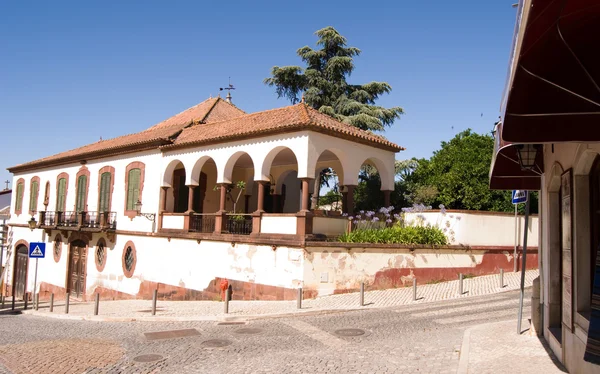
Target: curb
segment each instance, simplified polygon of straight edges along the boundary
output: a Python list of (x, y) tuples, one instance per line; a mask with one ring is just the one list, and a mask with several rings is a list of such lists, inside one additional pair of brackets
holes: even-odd
[(362, 310), (366, 309), (349, 308), (347, 309), (331, 309), (311, 310), (282, 313), (274, 313), (236, 316), (207, 316), (187, 317), (165, 316), (139, 317), (109, 317), (82, 315), (57, 314), (32, 310), (21, 311), (19, 314), (48, 318), (67, 320), (106, 322), (246, 322), (254, 320), (277, 318), (283, 318), (297, 316), (311, 316), (349, 312)]
[(458, 369), (457, 370), (457, 374), (467, 374), (468, 372), (469, 355), (470, 347), (470, 338), (471, 330), (475, 327), (470, 327), (465, 330), (461, 347), (459, 361)]

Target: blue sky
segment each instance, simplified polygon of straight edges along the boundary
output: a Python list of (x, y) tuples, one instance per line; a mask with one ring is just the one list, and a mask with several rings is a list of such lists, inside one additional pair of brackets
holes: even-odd
[(408, 149), (396, 158), (429, 157), (442, 141), (469, 127), (480, 133), (490, 132), (497, 118), (506, 75), (516, 13), (511, 0), (453, 2), (444, 0), (430, 1), (231, 1), (150, 1), (0, 2), (0, 140), (0, 180), (13, 179), (5, 168), (92, 142), (142, 130), (218, 93), (227, 84), (229, 75), (236, 89), (233, 93), (233, 102), (248, 113), (288, 105), (286, 99), (278, 99), (273, 89), (262, 84), (272, 66), (301, 65), (295, 50), (306, 45), (315, 47), (315, 30), (333, 25), (352, 45), (363, 50), (349, 82), (387, 81), (394, 89), (378, 103), (385, 106), (402, 106), (407, 113), (385, 132), (385, 136)]

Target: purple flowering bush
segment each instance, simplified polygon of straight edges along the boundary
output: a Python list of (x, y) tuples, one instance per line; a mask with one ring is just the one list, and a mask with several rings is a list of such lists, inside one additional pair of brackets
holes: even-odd
[[(353, 216), (347, 216), (352, 223), (352, 231), (339, 237), (339, 242), (358, 243), (406, 244), (419, 244), (442, 245), (448, 244), (448, 239), (442, 230), (438, 227), (427, 224), (425, 224), (425, 218), (421, 213), (432, 208), (420, 204), (416, 204), (412, 207), (406, 208), (402, 208), (400, 212), (394, 213), (394, 206), (383, 207), (376, 211), (361, 211)], [(406, 213), (418, 213), (415, 221), (407, 222), (406, 217)]]

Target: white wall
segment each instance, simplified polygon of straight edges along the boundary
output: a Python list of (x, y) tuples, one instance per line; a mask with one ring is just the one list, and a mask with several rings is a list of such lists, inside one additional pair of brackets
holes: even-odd
[[(448, 212), (444, 215), (438, 211), (427, 211), (420, 213), (406, 213), (406, 221), (416, 223), (421, 222), (418, 216), (424, 217), (424, 223), (438, 227), (444, 231), (449, 240), (450, 244), (456, 245), (512, 247), (515, 243), (515, 215), (478, 212), (474, 213), (464, 212)], [(530, 216), (528, 239), (528, 246), (537, 247), (539, 238), (539, 224), (537, 216)], [(517, 223), (518, 235), (518, 243), (522, 248), (524, 236), (524, 216), (519, 216)]]
[(264, 214), (261, 218), (261, 233), (270, 234), (290, 234), (295, 235), (297, 226), (297, 217), (293, 216), (286, 216), (279, 214)]
[[(143, 281), (149, 281), (201, 291), (208, 287), (210, 282), (216, 277), (287, 288), (297, 288), (301, 283), (303, 276), (303, 251), (298, 248), (278, 247), (274, 250), (270, 245), (236, 244), (204, 240), (199, 243), (195, 240), (172, 239), (157, 237), (117, 235), (115, 244), (111, 242), (102, 234), (94, 234), (88, 249), (87, 264), (86, 294), (93, 293), (96, 287), (103, 287), (136, 296)], [(54, 235), (59, 232), (55, 230), (51, 237), (46, 238), (46, 258), (39, 260), (38, 273), (38, 287), (43, 282), (62, 288), (66, 286), (69, 250), (67, 244), (63, 244), (60, 261), (55, 263), (52, 252)], [(126, 278), (123, 273), (122, 257), (126, 244), (129, 240), (133, 241), (136, 249), (137, 262), (132, 278)], [(95, 264), (96, 244), (101, 237), (106, 241), (106, 264), (102, 272), (98, 272)], [(23, 228), (15, 228), (15, 237), (31, 242), (42, 241), (42, 230), (31, 230)], [(30, 260), (29, 265), (27, 291), (33, 292), (35, 269), (35, 260)], [(8, 283), (12, 284), (12, 260), (8, 275)]]
[[(122, 230), (152, 231), (152, 223), (143, 217), (137, 217), (133, 219), (124, 216), (125, 192), (125, 169), (130, 163), (138, 161), (145, 164), (144, 184), (142, 194), (143, 212), (152, 213), (158, 213), (160, 194), (160, 184), (161, 170), (154, 166), (160, 164), (161, 153), (157, 150), (87, 161), (86, 166), (90, 172), (87, 205), (87, 211), (97, 211), (99, 189), (98, 185), (99, 170), (105, 166), (111, 166), (115, 168), (114, 187), (111, 202), (111, 211), (117, 212), (117, 218), (118, 228)], [(76, 194), (76, 176), (82, 165), (78, 163), (57, 167), (40, 169), (33, 172), (15, 174), (13, 178), (15, 184), (19, 178), (24, 178), (23, 213), (18, 216), (14, 213), (16, 194), (13, 194), (13, 201), (11, 209), (11, 224), (26, 224), (31, 217), (28, 213), (29, 208), (30, 180), (35, 176), (40, 177), (40, 191), (38, 201), (38, 210), (44, 210), (43, 201), (46, 182), (50, 181), (50, 197), (47, 211), (54, 211), (56, 206), (57, 192), (57, 178), (60, 173), (65, 172), (69, 175), (66, 203), (66, 211), (74, 211)]]
[(334, 236), (343, 234), (348, 231), (349, 220), (346, 218), (319, 217), (313, 217), (313, 234), (321, 234)]

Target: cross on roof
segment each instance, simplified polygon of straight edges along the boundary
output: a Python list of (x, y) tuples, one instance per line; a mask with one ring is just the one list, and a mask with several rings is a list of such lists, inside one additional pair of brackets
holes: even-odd
[(8, 188), (10, 181), (8, 180), (6, 180), (5, 183), (6, 184), (6, 188), (4, 189), (8, 190)]

